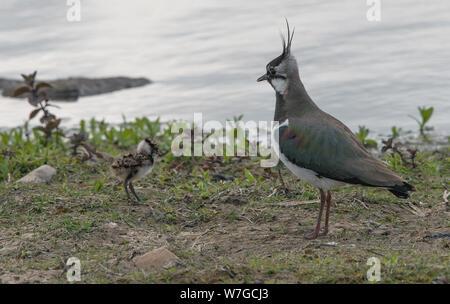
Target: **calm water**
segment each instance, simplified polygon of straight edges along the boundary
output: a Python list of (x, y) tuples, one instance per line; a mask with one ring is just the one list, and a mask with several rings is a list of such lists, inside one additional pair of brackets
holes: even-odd
[[(122, 121), (122, 113), (128, 118), (139, 116), (192, 119), (192, 112), (202, 112), (205, 118), (222, 120), (244, 113), (244, 119), (269, 120), (273, 118), (274, 94), (268, 84), (254, 81), (264, 72), (266, 63), (281, 52), (279, 32), (284, 29), (284, 16), (297, 28), (292, 49), (298, 60), (302, 79), (308, 91), (319, 106), (341, 120), (355, 130), (360, 123), (380, 132), (385, 132), (393, 125), (415, 129), (415, 123), (408, 115), (417, 115), (417, 105), (433, 105), (436, 109), (431, 122), (438, 130), (449, 133), (450, 127), (450, 0), (410, 0), (382, 1), (381, 22), (368, 22), (366, 1), (345, 0), (335, 1), (294, 0), (290, 1), (256, 0), (239, 1), (235, 0), (219, 1), (206, 0), (188, 1), (174, 0), (130, 1), (108, 0), (82, 1), (81, 22), (70, 23), (66, 20), (67, 6), (64, 0), (33, 1), (29, 0), (0, 0), (0, 77), (18, 78), (19, 73), (37, 71), (41, 79), (74, 76), (102, 77), (107, 76), (144, 76), (154, 81), (153, 85), (98, 96), (82, 98), (77, 103), (60, 103), (62, 109), (56, 111), (70, 125), (82, 118), (98, 117), (114, 122)], [(0, 126), (16, 126), (26, 120), (30, 107), (25, 101), (0, 97)]]

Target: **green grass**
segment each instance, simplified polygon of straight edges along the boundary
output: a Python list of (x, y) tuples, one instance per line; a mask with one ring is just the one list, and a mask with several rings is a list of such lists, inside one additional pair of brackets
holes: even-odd
[[(62, 261), (74, 256), (81, 260), (83, 283), (255, 283), (366, 283), (367, 259), (373, 256), (380, 258), (382, 283), (429, 283), (439, 277), (449, 277), (449, 238), (428, 238), (439, 233), (448, 233), (448, 203), (444, 202), (443, 193), (448, 184), (450, 154), (448, 149), (419, 155), (416, 169), (404, 164), (400, 160), (385, 155), (387, 164), (418, 189), (409, 201), (400, 200), (385, 190), (357, 187), (344, 187), (333, 192), (333, 204), (330, 218), (331, 230), (328, 236), (310, 242), (302, 237), (313, 229), (317, 215), (318, 204), (284, 206), (279, 202), (306, 201), (318, 198), (318, 190), (299, 181), (283, 167), (283, 176), (290, 189), (287, 193), (281, 188), (276, 169), (261, 169), (258, 159), (173, 157), (169, 152), (158, 162), (152, 174), (137, 182), (135, 187), (145, 204), (135, 205), (128, 202), (122, 187), (109, 174), (108, 164), (104, 162), (78, 161), (73, 157), (70, 145), (64, 141), (57, 145), (45, 145), (37, 133), (28, 141), (19, 128), (1, 133), (0, 162), (0, 278), (3, 282), (66, 282)], [(161, 122), (143, 119), (114, 126), (94, 121), (79, 124), (89, 135), (88, 143), (100, 150), (116, 156), (132, 150), (140, 139), (152, 135), (166, 151), (170, 146), (171, 135)], [(143, 273), (135, 267), (132, 257), (165, 245), (182, 260), (183, 265), (157, 272)], [(16, 180), (45, 162), (56, 168), (58, 172), (50, 185), (16, 184)], [(232, 174), (234, 181), (212, 182), (212, 173)], [(420, 209), (424, 215), (418, 215), (407, 202)], [(110, 221), (118, 224), (118, 228), (108, 228)]]

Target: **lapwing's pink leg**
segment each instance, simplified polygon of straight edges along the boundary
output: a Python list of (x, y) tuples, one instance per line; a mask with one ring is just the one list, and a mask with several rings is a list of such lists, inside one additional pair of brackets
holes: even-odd
[(326, 213), (325, 224), (324, 231), (318, 235), (321, 236), (326, 236), (328, 233), (329, 214), (331, 205), (331, 191), (329, 191), (327, 192), (326, 201), (327, 205), (326, 209)]
[(305, 236), (306, 239), (314, 239), (318, 237), (319, 236), (321, 220), (323, 211), (325, 204), (326, 200), (326, 196), (323, 190), (322, 189), (318, 189), (320, 190), (320, 200), (321, 200), (319, 213), (315, 230), (312, 233)]
[(289, 190), (285, 183), (281, 173), (281, 171), (280, 167), (278, 167), (278, 171), (280, 180), (282, 185), (284, 189), (288, 191)]

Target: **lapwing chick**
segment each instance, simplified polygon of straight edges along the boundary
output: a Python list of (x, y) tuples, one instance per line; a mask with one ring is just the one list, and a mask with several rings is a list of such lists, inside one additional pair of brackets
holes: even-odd
[(138, 143), (137, 152), (127, 154), (115, 160), (111, 165), (111, 172), (122, 181), (128, 200), (137, 203), (131, 197), (128, 190), (128, 187), (138, 202), (142, 201), (136, 193), (134, 188), (132, 182), (143, 177), (152, 171), (156, 156), (159, 156), (159, 149), (156, 143), (147, 138)]
[[(281, 160), (292, 173), (305, 182), (318, 188), (320, 192), (320, 207), (315, 230), (305, 238), (312, 239), (328, 234), (329, 215), (331, 204), (331, 194), (330, 190), (348, 184), (360, 185), (387, 189), (399, 198), (405, 199), (409, 197), (409, 191), (415, 191), (415, 188), (389, 169), (380, 161), (371, 155), (349, 128), (335, 118), (321, 110), (313, 101), (306, 91), (300, 79), (296, 58), (291, 53), (291, 46), (294, 32), (290, 32), (289, 25), (286, 19), (288, 35), (287, 41), (283, 38), (283, 53), (268, 63), (266, 67), (266, 73), (257, 79), (257, 81), (268, 81), (275, 91), (276, 98), (275, 119), (280, 125), (272, 130), (274, 148)], [(321, 222), (323, 210), (326, 204), (325, 229), (321, 232)]]

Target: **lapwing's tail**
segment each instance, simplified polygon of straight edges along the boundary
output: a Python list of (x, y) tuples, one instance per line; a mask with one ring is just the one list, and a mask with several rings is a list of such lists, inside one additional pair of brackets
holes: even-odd
[(416, 191), (415, 187), (410, 184), (403, 182), (403, 184), (388, 188), (388, 190), (396, 196), (404, 199), (409, 198), (409, 191)]

